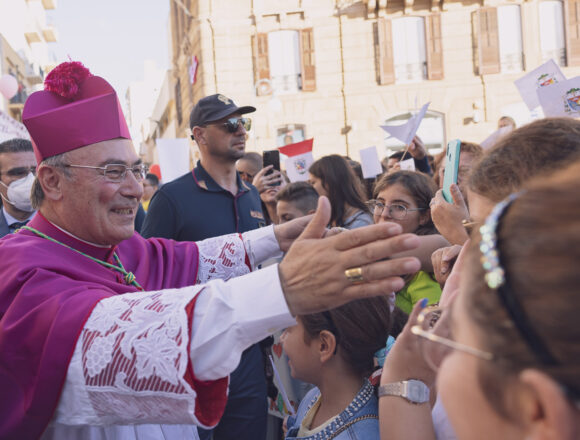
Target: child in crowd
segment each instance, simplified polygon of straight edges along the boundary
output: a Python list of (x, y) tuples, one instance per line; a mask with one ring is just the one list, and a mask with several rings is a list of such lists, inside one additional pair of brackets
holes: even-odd
[(279, 224), (287, 222), (296, 218), (312, 214), (316, 211), (319, 196), (315, 189), (308, 182), (293, 182), (284, 187), (276, 196), (276, 212), (279, 220)]
[(367, 379), (374, 368), (373, 361), (374, 353), (384, 346), (390, 331), (391, 315), (389, 302), (386, 296), (357, 300), (330, 311), (297, 317), (297, 325), (287, 329), (282, 336), (283, 347), (289, 359), (292, 376), (316, 385), (302, 400), (296, 415), (288, 417), (286, 440), (303, 439), (359, 439), (372, 440), (379, 439), (378, 403), (374, 388)]
[(373, 220), (365, 203), (366, 199), (362, 184), (346, 160), (338, 155), (329, 155), (319, 159), (312, 164), (309, 169), (310, 176), (309, 181), (320, 196), (327, 196), (331, 204), (331, 216), (330, 225), (336, 227), (343, 227), (347, 229), (354, 229), (372, 224)]
[[(418, 235), (438, 234), (431, 218), (429, 204), (436, 191), (436, 186), (430, 177), (422, 173), (411, 171), (398, 171), (383, 176), (377, 183), (375, 187), (375, 199), (369, 202), (374, 216), (375, 223), (388, 222), (394, 222), (402, 225), (404, 233), (414, 233)], [(409, 314), (415, 303), (424, 298), (428, 299), (430, 304), (438, 302), (441, 295), (441, 288), (428, 272), (420, 271), (413, 276), (408, 277), (405, 287), (396, 294), (396, 305), (405, 313)]]

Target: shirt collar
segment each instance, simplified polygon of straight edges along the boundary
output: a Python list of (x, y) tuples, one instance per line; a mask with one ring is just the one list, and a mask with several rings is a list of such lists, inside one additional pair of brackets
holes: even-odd
[(19, 220), (10, 215), (6, 210), (4, 206), (2, 206), (2, 210), (7, 224), (9, 226), (14, 223), (19, 223), (28, 221), (33, 217), (36, 212), (37, 211), (33, 211), (28, 218), (23, 220)]
[[(104, 246), (92, 243), (79, 238), (57, 225), (49, 221), (39, 212), (37, 214), (28, 225), (33, 228), (66, 245), (91, 256), (105, 261), (109, 259), (115, 250), (117, 246)], [(21, 231), (30, 234), (34, 234), (30, 231)]]
[[(229, 192), (218, 184), (215, 181), (207, 171), (203, 167), (200, 161), (198, 161), (196, 166), (193, 170), (192, 173), (194, 180), (199, 187), (207, 191), (216, 192)], [(238, 194), (250, 191), (250, 187), (243, 181), (236, 171), (236, 177), (238, 190)]]

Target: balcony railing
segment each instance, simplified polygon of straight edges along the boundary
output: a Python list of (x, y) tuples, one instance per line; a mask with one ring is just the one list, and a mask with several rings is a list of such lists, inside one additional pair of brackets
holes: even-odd
[(565, 67), (567, 62), (566, 55), (566, 48), (558, 48), (560, 49), (548, 50), (542, 50), (542, 61), (545, 62), (549, 60), (549, 59), (553, 59), (560, 67)]
[(290, 74), (284, 75), (272, 76), (271, 80), (271, 84), (274, 91), (278, 94), (287, 94), (296, 93), (300, 90), (301, 86), (301, 81), (300, 74)]
[(523, 69), (523, 53), (511, 53), (509, 54), (504, 54), (500, 56), (500, 69), (502, 73), (521, 72)]
[(414, 82), (425, 80), (427, 77), (426, 62), (418, 62), (420, 63), (399, 64), (395, 64), (395, 77), (397, 83)]

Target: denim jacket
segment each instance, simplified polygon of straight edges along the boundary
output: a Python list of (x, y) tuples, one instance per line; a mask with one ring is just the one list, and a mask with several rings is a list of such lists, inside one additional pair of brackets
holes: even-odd
[(318, 388), (312, 389), (303, 399), (295, 416), (290, 416), (287, 422), (288, 430), (285, 440), (297, 440), (301, 439), (316, 440), (380, 440), (378, 417), (378, 400), (375, 394), (373, 386), (366, 379), (364, 384), (348, 407), (342, 412), (323, 430), (311, 436), (301, 437), (297, 436), (302, 422), (308, 412), (320, 397), (320, 392)]

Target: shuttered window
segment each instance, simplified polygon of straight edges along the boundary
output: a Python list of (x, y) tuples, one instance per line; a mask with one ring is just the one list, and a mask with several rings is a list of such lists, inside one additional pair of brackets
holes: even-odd
[(567, 66), (576, 66), (580, 65), (580, 0), (565, 0), (566, 20), (566, 32), (567, 54)]
[(316, 90), (315, 64), (314, 59), (314, 48), (313, 29), (311, 28), (300, 30), (301, 51), (302, 73), (302, 91), (312, 91)]
[(439, 80), (444, 78), (442, 39), (441, 28), (441, 15), (437, 13), (424, 17), (404, 17), (391, 20), (381, 18), (377, 20), (375, 44), (375, 51), (377, 59), (377, 76), (379, 85), (420, 81), (424, 79)]
[(391, 21), (383, 18), (380, 18), (377, 22), (377, 41), (376, 46), (378, 73), (378, 81), (380, 85), (394, 84), (395, 80), (394, 63), (392, 37)]
[(564, 6), (562, 0), (548, 0), (542, 1), (539, 5), (540, 33), (539, 37), (542, 56), (542, 63), (552, 58), (559, 66), (566, 66), (566, 41), (564, 29)]
[(499, 42), (497, 13), (496, 8), (480, 8), (475, 13), (475, 25), (478, 59), (477, 68), (479, 75), (487, 74), (500, 73), (500, 67)]
[(426, 20), (427, 55), (427, 77), (431, 80), (440, 80), (444, 78), (442, 43), (441, 30), (441, 14), (431, 14)]
[(260, 80), (270, 80), (270, 74), (268, 52), (268, 34), (264, 33), (260, 33), (252, 36), (253, 59), (254, 77), (254, 82), (256, 86), (256, 92), (259, 96), (271, 94), (272, 90), (268, 82)]
[(308, 28), (301, 30), (284, 30), (267, 33), (262, 33), (252, 36), (254, 78), (257, 95), (266, 95), (275, 92), (280, 94), (287, 93), (295, 93), (300, 90), (305, 91), (316, 91), (316, 79), (313, 28)]

